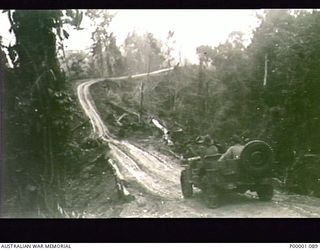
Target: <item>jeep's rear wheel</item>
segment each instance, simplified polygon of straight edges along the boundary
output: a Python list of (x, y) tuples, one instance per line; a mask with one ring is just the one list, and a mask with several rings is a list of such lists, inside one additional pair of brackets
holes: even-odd
[(188, 174), (186, 170), (183, 170), (181, 173), (180, 180), (182, 192), (184, 198), (188, 198), (192, 197), (193, 193), (193, 188), (188, 176)]
[(272, 199), (273, 195), (273, 186), (271, 185), (262, 185), (264, 186), (259, 186), (256, 191), (258, 195), (260, 200), (265, 201), (270, 201)]

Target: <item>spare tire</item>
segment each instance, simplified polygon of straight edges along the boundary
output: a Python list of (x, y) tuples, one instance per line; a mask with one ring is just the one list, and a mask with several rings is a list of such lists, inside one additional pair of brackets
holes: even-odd
[(273, 153), (271, 148), (266, 142), (259, 140), (254, 140), (247, 143), (242, 151), (240, 157), (242, 170), (243, 168), (248, 174), (256, 176), (262, 176), (267, 174), (267, 173), (271, 171), (272, 164), (273, 160)]

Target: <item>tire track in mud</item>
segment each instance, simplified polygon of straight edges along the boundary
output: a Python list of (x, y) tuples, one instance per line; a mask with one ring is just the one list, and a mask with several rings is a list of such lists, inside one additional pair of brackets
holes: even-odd
[[(155, 192), (159, 194), (161, 193), (163, 197), (170, 198), (181, 198), (179, 179), (180, 172), (178, 168), (170, 167), (167, 166), (156, 158), (143, 150), (142, 150), (127, 142), (122, 142), (123, 144), (119, 147), (125, 152), (126, 156), (133, 160), (136, 165), (143, 174), (139, 181), (143, 185), (150, 182), (154, 185), (148, 185), (156, 188)], [(153, 190), (150, 187), (149, 190)]]
[(138, 161), (134, 158), (126, 153), (125, 151), (120, 149), (118, 146), (110, 145), (111, 150), (112, 148), (111, 154), (114, 158), (114, 159), (119, 165), (121, 167), (122, 173), (128, 181), (132, 179), (141, 185), (148, 192), (154, 195), (160, 196), (168, 199), (172, 198), (173, 195), (164, 180), (161, 180), (155, 176), (150, 175), (147, 171), (143, 171), (140, 167), (142, 165), (140, 161)]
[[(155, 158), (160, 162), (163, 163), (165, 168), (167, 169), (171, 169), (176, 170), (180, 166), (178, 162), (177, 161), (178, 158), (173, 159), (165, 155), (162, 155), (161, 153), (161, 157), (152, 149), (148, 148), (148, 155), (149, 155)], [(142, 146), (136, 144), (136, 143), (133, 142), (129, 144), (141, 150), (144, 152), (145, 152)]]
[[(169, 181), (176, 183), (177, 178), (179, 175), (177, 166), (173, 166), (169, 163), (168, 163), (161, 161), (157, 158), (148, 152), (145, 151), (127, 142), (124, 142), (125, 146), (129, 149), (129, 154), (138, 161), (139, 161), (139, 159), (143, 158), (145, 162), (148, 166), (152, 166), (152, 168), (146, 168), (146, 171), (157, 174), (157, 176), (161, 177)], [(143, 162), (142, 165), (144, 165)]]
[[(131, 144), (127, 141), (121, 141), (114, 138), (111, 134), (94, 107), (94, 103), (89, 91), (90, 86), (106, 79), (97, 79), (95, 80), (91, 80), (78, 84), (77, 91), (79, 101), (86, 114), (89, 118), (93, 129), (93, 133), (105, 141), (109, 143), (111, 151), (110, 153), (119, 166), (120, 170), (127, 180), (133, 180), (140, 184), (144, 189), (152, 194), (168, 199), (182, 198), (180, 191), (179, 178), (180, 171), (178, 167), (155, 156), (136, 146)], [(139, 75), (136, 77), (143, 76), (145, 75)], [(136, 76), (132, 76), (133, 79)], [(115, 81), (117, 78), (113, 78)]]
[[(279, 206), (289, 210), (297, 213), (303, 216), (308, 218), (313, 217), (319, 217), (320, 209), (318, 208), (320, 204), (320, 202), (318, 198), (312, 198), (307, 196), (297, 195), (288, 195), (285, 200), (280, 201), (273, 201), (273, 203), (275, 203)], [(317, 204), (308, 204), (309, 199)], [(314, 208), (317, 207), (317, 209)]]

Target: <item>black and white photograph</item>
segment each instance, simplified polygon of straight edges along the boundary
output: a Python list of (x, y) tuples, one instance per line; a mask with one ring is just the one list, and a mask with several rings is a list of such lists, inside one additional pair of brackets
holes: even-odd
[(316, 9), (46, 9), (39, 10), (5, 9), (0, 11), (1, 163), (1, 218), (62, 218), (67, 219), (112, 218), (320, 218), (320, 11)]

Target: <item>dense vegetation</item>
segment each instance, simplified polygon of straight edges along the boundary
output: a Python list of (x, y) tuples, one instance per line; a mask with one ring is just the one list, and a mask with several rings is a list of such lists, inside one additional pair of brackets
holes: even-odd
[[(120, 90), (119, 95), (110, 98), (119, 104), (141, 112), (153, 114), (168, 122), (172, 127), (176, 125), (186, 130), (191, 138), (201, 134), (210, 134), (219, 141), (227, 143), (231, 135), (235, 133), (251, 139), (260, 138), (270, 143), (274, 147), (279, 168), (277, 173), (281, 178), (286, 167), (292, 163), (294, 154), (302, 154), (310, 151), (320, 153), (320, 110), (319, 85), (320, 73), (319, 69), (320, 51), (320, 13), (316, 11), (308, 12), (304, 11), (272, 10), (260, 15), (261, 25), (254, 31), (251, 44), (247, 47), (243, 44), (242, 34), (234, 31), (226, 41), (218, 46), (202, 45), (197, 48), (199, 59), (199, 65), (181, 65), (166, 76), (143, 79), (144, 93), (143, 107), (141, 103), (141, 81), (129, 86), (127, 82), (106, 86), (106, 94), (110, 95)], [(5, 88), (6, 98), (6, 173), (8, 177), (8, 185), (23, 207), (27, 207), (33, 211), (40, 207), (48, 209), (55, 207), (57, 202), (63, 202), (60, 197), (48, 198), (48, 193), (58, 193), (67, 177), (78, 171), (79, 159), (83, 153), (75, 140), (72, 126), (80, 121), (70, 80), (94, 77), (104, 77), (147, 72), (177, 64), (171, 55), (175, 32), (169, 31), (167, 40), (164, 44), (150, 33), (140, 35), (134, 32), (130, 33), (122, 46), (117, 46), (115, 35), (107, 30), (114, 17), (104, 10), (90, 10), (85, 13), (96, 27), (92, 34), (92, 50), (88, 55), (84, 52), (64, 53), (63, 42), (69, 35), (62, 27), (69, 25), (79, 28), (83, 13), (76, 11), (7, 11), (11, 24), (11, 31), (15, 34), (16, 43), (7, 47), (1, 46), (0, 55), (1, 70), (6, 76)], [(9, 55), (13, 67), (8, 66), (5, 49)]]
[(63, 26), (70, 22), (77, 27), (79, 20), (78, 12), (67, 12), (67, 15), (63, 15), (62, 11), (22, 11), (6, 11), (11, 24), (11, 31), (15, 34), (16, 43), (6, 48), (14, 68), (7, 68), (5, 85), (6, 103), (5, 122), (6, 134), (6, 191), (16, 207), (18, 207), (26, 214), (31, 213), (33, 217), (37, 211), (47, 212), (53, 215), (56, 211), (58, 202), (63, 205), (63, 198), (60, 194), (68, 174), (72, 173), (73, 168), (79, 161), (72, 161), (78, 158), (80, 151), (74, 148), (72, 133), (73, 119), (77, 118), (79, 112), (75, 108), (76, 100), (72, 92), (71, 86), (67, 83), (64, 72), (60, 68), (58, 57), (59, 45), (68, 34), (63, 30)]

